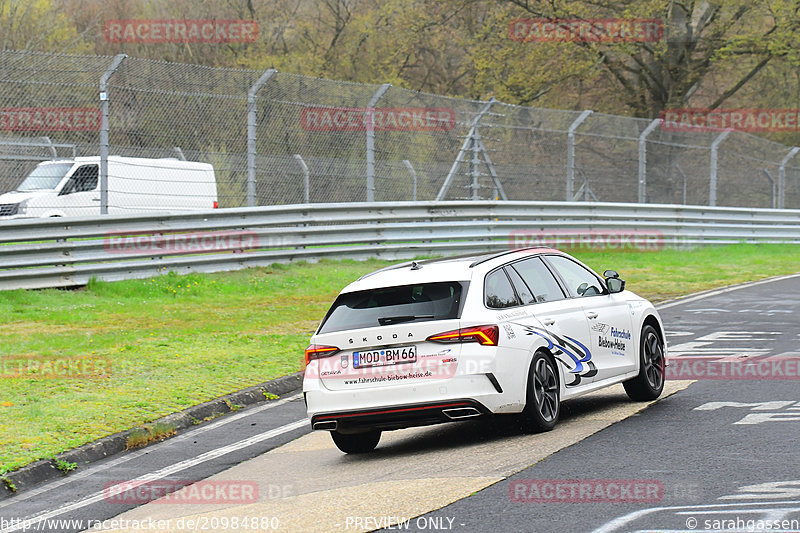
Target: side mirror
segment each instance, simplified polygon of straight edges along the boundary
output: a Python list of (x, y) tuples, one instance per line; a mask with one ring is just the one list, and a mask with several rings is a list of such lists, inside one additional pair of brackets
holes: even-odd
[[(619, 293), (625, 290), (625, 280), (619, 279), (617, 272), (611, 271), (607, 271), (603, 274), (606, 276), (606, 283), (609, 293)], [(609, 276), (610, 272), (614, 276)]]

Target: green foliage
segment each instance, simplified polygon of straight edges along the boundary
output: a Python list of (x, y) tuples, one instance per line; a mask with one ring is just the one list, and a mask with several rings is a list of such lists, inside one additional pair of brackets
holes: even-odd
[[(614, 0), (600, 3), (587, 0), (334, 0), (323, 2), (284, 0), (256, 0), (228, 3), (198, 3), (191, 0), (155, 0), (147, 3), (97, 0), (36, 0), (29, 2), (0, 0), (0, 24), (4, 29), (1, 46), (56, 52), (85, 52), (110, 55), (122, 52), (138, 57), (215, 66), (247, 68), (262, 71), (273, 66), (282, 72), (369, 83), (390, 83), (395, 86), (446, 95), (484, 99), (492, 96), (509, 103), (572, 109), (586, 109), (654, 118), (664, 108), (724, 106), (785, 108), (799, 105), (800, 83), (795, 69), (800, 62), (800, 20), (794, 0), (732, 0), (708, 2), (673, 2), (665, 0)], [(105, 20), (138, 18), (253, 19), (260, 25), (258, 42), (214, 44), (206, 43), (126, 44), (107, 42), (102, 36)], [(518, 18), (625, 18), (658, 19), (664, 21), (665, 39), (647, 43), (514, 42), (509, 35), (509, 22)], [(212, 123), (231, 122), (223, 107), (200, 110)], [(182, 147), (209, 151), (201, 125), (197, 125), (196, 146)], [(231, 190), (222, 195), (233, 205), (241, 202), (241, 191)], [(179, 109), (181, 101), (162, 103)], [(217, 147), (223, 153), (234, 147)], [(785, 143), (787, 136), (776, 134)]]
[(0, 475), (0, 482), (2, 482), (9, 491), (13, 493), (17, 492), (17, 488), (15, 484), (13, 481), (4, 475)]
[(176, 434), (176, 429), (174, 425), (160, 422), (151, 425), (147, 425), (134, 429), (129, 435), (126, 442), (126, 449), (131, 449), (147, 445), (153, 442), (158, 442)]
[(57, 469), (65, 473), (67, 473), (76, 469), (77, 469), (77, 463), (65, 461), (65, 460), (58, 459), (54, 461)]
[(31, 0), (23, 2), (16, 0), (0, 0), (0, 26), (3, 30), (0, 34), (0, 49), (11, 50), (30, 50), (65, 53), (88, 53), (92, 51), (91, 40), (80, 33), (77, 21), (62, 10), (61, 2), (54, 0)]

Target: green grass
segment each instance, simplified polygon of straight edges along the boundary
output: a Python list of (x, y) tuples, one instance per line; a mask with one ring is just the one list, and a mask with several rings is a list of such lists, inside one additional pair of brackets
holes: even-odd
[(641, 253), (631, 252), (566, 250), (600, 273), (607, 269), (616, 269), (627, 283), (627, 288), (642, 296), (658, 302), (709, 289), (780, 275), (800, 272), (800, 245), (734, 245), (685, 250), (667, 250)]
[[(304, 347), (331, 301), (343, 286), (365, 273), (390, 263), (373, 260), (365, 262), (325, 261), (315, 264), (278, 265), (230, 273), (180, 276), (171, 274), (144, 280), (109, 283), (95, 282), (80, 290), (0, 291), (0, 358), (98, 358), (110, 364), (109, 376), (89, 379), (37, 379), (12, 377), (0, 368), (0, 406), (0, 475), (39, 458), (50, 458), (60, 452), (108, 434), (146, 424), (162, 416), (208, 400), (301, 369)], [(800, 271), (800, 246), (741, 245), (688, 251), (624, 252), (574, 250), (575, 255), (597, 270), (615, 268), (628, 283), (628, 288), (656, 301), (724, 285)], [(160, 435), (142, 434), (143, 441)]]

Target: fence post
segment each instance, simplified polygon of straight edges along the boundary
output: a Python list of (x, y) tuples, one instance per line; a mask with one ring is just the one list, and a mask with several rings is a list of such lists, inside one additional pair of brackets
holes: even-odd
[(777, 207), (777, 191), (776, 182), (772, 176), (767, 169), (765, 168), (761, 170), (770, 183), (771, 187), (771, 206), (773, 209)]
[(310, 179), (309, 170), (307, 165), (304, 160), (300, 154), (295, 154), (294, 157), (298, 162), (302, 169), (304, 174), (304, 203), (309, 205), (310, 201)]
[(477, 144), (475, 137), (476, 137), (478, 125), (483, 116), (488, 113), (491, 108), (498, 101), (493, 97), (491, 97), (473, 119), (470, 126), (467, 136), (458, 153), (456, 159), (446, 177), (442, 186), (437, 194), (436, 201), (440, 201), (444, 199), (460, 166), (463, 161), (462, 158), (471, 147)]
[(567, 171), (566, 196), (566, 201), (570, 202), (575, 200), (573, 196), (574, 192), (575, 162), (575, 132), (577, 129), (593, 112), (592, 110), (584, 110), (579, 116), (570, 126), (568, 130)]
[(375, 187), (374, 178), (375, 171), (374, 164), (374, 107), (380, 99), (392, 85), (387, 83), (382, 85), (374, 94), (367, 105), (366, 114), (367, 121), (366, 126), (366, 168), (367, 172), (366, 181), (366, 198), (367, 202), (374, 202)]
[(480, 185), (479, 186), (480, 170), (480, 160), (479, 156), (480, 152), (479, 148), (480, 144), (480, 134), (476, 129), (472, 142), (471, 176), (471, 198), (474, 202), (479, 199), (478, 193)]
[(409, 171), (412, 177), (412, 201), (417, 201), (417, 175), (410, 161), (408, 160), (403, 160), (404, 164)]
[[(52, 156), (54, 160), (58, 157), (58, 153), (56, 148), (53, 144), (52, 141), (49, 136), (44, 136), (40, 137), (47, 143), (47, 149), (48, 147)], [(75, 154), (73, 154), (74, 158)]]
[(785, 189), (786, 167), (787, 163), (800, 151), (800, 147), (793, 147), (790, 151), (782, 160), (779, 167), (778, 186), (778, 190), (777, 197), (778, 195), (777, 208), (782, 209), (785, 207)]
[(108, 213), (108, 167), (109, 145), (109, 114), (108, 83), (110, 79), (127, 56), (126, 54), (118, 54), (101, 77), (99, 85), (99, 91), (101, 114), (100, 143), (100, 161), (99, 170), (100, 192), (100, 212), (103, 216)]
[(649, 135), (661, 121), (661, 119), (654, 119), (642, 132), (639, 137), (639, 150), (638, 173), (639, 182), (638, 185), (638, 203), (646, 203), (647, 171), (647, 147), (646, 149), (647, 138)]
[(709, 206), (716, 206), (717, 181), (718, 163), (718, 148), (719, 146), (731, 132), (731, 130), (726, 130), (716, 137), (711, 146), (710, 163)]
[(247, 170), (248, 174), (247, 183), (247, 199), (248, 207), (254, 207), (256, 204), (256, 162), (257, 114), (257, 108), (256, 97), (258, 92), (270, 79), (278, 71), (273, 69), (267, 69), (249, 90), (247, 97)]

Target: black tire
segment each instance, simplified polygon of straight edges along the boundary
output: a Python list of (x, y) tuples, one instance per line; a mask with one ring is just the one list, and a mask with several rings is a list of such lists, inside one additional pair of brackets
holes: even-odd
[(368, 453), (375, 449), (381, 437), (381, 431), (376, 430), (363, 433), (353, 434), (343, 434), (336, 431), (331, 431), (331, 436), (335, 444), (342, 452), (350, 454)]
[(560, 411), (560, 396), (558, 372), (554, 362), (545, 353), (537, 352), (534, 356), (529, 369), (526, 396), (526, 405), (521, 416), (523, 430), (530, 432), (543, 432), (552, 430), (558, 422)]
[(663, 341), (654, 327), (646, 324), (642, 330), (640, 352), (640, 370), (637, 376), (623, 383), (626, 392), (633, 401), (650, 401), (658, 398), (663, 390), (665, 369), (664, 346)]

